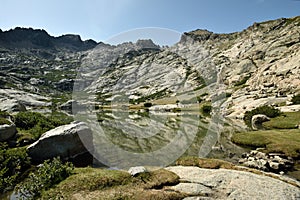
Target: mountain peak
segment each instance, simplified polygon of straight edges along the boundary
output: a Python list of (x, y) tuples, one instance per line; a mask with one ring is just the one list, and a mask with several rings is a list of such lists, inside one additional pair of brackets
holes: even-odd
[(160, 48), (160, 46), (155, 44), (151, 39), (139, 39), (138, 41), (137, 39), (136, 45), (139, 47), (143, 48), (158, 49)]
[(0, 46), (10, 49), (47, 49), (51, 50), (64, 49), (70, 51), (81, 51), (86, 50), (94, 48), (98, 43), (92, 40), (82, 41), (79, 35), (68, 34), (57, 37), (50, 36), (46, 31), (42, 29), (25, 28), (19, 27), (5, 31), (0, 31)]

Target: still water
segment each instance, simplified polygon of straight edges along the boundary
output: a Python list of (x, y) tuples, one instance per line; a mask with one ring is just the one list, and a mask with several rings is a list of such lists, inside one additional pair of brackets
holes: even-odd
[[(147, 110), (138, 110), (134, 111), (124, 110), (99, 110), (87, 116), (85, 112), (81, 120), (87, 122), (93, 131), (92, 144), (86, 143), (87, 148), (92, 149), (96, 164), (98, 162), (112, 168), (123, 169), (127, 169), (132, 166), (154, 166), (163, 167), (174, 163), (179, 157), (188, 155), (204, 157), (208, 155), (211, 150), (212, 146), (216, 144), (218, 137), (217, 123), (209, 118), (205, 117), (199, 113), (195, 112), (154, 112)], [(9, 200), (15, 200), (20, 198), (20, 194), (14, 192), (10, 192), (0, 196), (0, 199)]]

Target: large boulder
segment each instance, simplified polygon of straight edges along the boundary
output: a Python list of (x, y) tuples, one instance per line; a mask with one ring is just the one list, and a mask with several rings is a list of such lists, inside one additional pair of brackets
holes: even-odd
[(28, 153), (34, 162), (41, 162), (47, 159), (50, 159), (58, 156), (63, 159), (71, 159), (78, 156), (85, 154), (92, 150), (92, 148), (87, 148), (85, 144), (91, 144), (92, 147), (92, 132), (86, 124), (82, 122), (73, 122), (73, 123), (66, 125), (61, 126), (51, 130), (43, 134), (39, 140), (32, 144), (28, 148)]
[(0, 125), (0, 142), (2, 142), (7, 141), (15, 136), (17, 132), (16, 127), (16, 125), (12, 123), (10, 124), (6, 124)]
[(255, 130), (263, 129), (262, 123), (270, 120), (270, 118), (265, 115), (261, 114), (258, 114), (253, 116), (251, 121), (252, 125), (252, 129)]

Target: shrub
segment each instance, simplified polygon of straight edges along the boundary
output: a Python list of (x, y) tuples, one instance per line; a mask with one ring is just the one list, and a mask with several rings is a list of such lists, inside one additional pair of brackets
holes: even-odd
[(9, 116), (9, 114), (7, 112), (3, 111), (0, 110), (0, 118), (5, 118)]
[(201, 111), (202, 109), (202, 113), (205, 115), (210, 115), (212, 108), (212, 106), (210, 105), (203, 105)]
[(0, 118), (0, 125), (9, 124), (10, 124), (12, 123), (8, 120), (4, 118)]
[(144, 102), (144, 107), (151, 107), (152, 105), (152, 103), (150, 102), (146, 102), (145, 104)]
[(43, 191), (48, 189), (52, 187), (60, 182), (70, 176), (74, 168), (74, 167), (70, 162), (64, 163), (63, 164), (59, 158), (55, 158), (51, 161), (47, 160), (38, 168), (36, 172), (32, 173), (30, 173), (27, 179), (20, 185), (18, 189), (21, 194), (21, 196), (25, 198), (26, 199), (34, 199), (39, 196)]
[(14, 187), (20, 180), (22, 175), (30, 166), (30, 161), (28, 156), (26, 152), (26, 148), (22, 147), (23, 148), (18, 148), (8, 149), (7, 145), (4, 143), (0, 143), (0, 192), (2, 192), (6, 189), (8, 189)]
[(300, 104), (300, 94), (293, 96), (291, 101), (292, 101), (293, 104)]
[(278, 116), (282, 113), (279, 110), (273, 107), (266, 105), (265, 106), (261, 106), (254, 109), (250, 111), (246, 111), (243, 119), (245, 123), (248, 127), (252, 127), (252, 117), (255, 115), (259, 114), (263, 114), (271, 118), (273, 118)]
[(59, 126), (70, 123), (73, 119), (72, 118), (60, 113), (54, 113), (50, 116), (47, 117), (39, 113), (33, 112), (19, 112), (15, 117), (15, 123), (17, 127), (23, 130), (27, 130), (33, 137), (34, 140), (38, 139), (41, 135), (47, 131)]

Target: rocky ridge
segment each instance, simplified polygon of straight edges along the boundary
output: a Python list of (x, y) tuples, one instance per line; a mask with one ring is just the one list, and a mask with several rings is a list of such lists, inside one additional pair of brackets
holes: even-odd
[[(104, 51), (100, 48), (94, 48), (86, 58), (90, 60), (98, 60), (98, 66), (105, 64), (111, 66), (102, 71), (103, 75), (96, 79), (87, 90), (100, 94), (100, 99), (110, 101), (117, 95), (124, 94), (131, 100), (153, 100), (173, 96), (180, 100), (186, 100), (198, 95), (209, 94), (203, 96), (203, 100), (218, 102), (220, 98), (224, 101), (218, 105), (225, 116), (241, 119), (245, 111), (266, 104), (278, 106), (288, 105), (292, 96), (300, 91), (299, 72), (299, 33), (300, 17), (286, 19), (285, 18), (261, 23), (257, 23), (241, 32), (229, 34), (217, 34), (204, 30), (198, 30), (183, 34), (180, 42), (169, 48), (162, 48), (154, 52), (150, 51), (140, 53), (130, 50), (130, 45), (110, 47), (114, 51), (119, 53), (123, 52), (122, 58), (114, 59), (108, 64), (106, 58), (102, 59), (97, 56)], [(192, 96), (186, 95), (190, 92), (194, 92)], [(158, 69), (160, 74), (156, 74)], [(199, 90), (205, 86), (204, 90)]]

